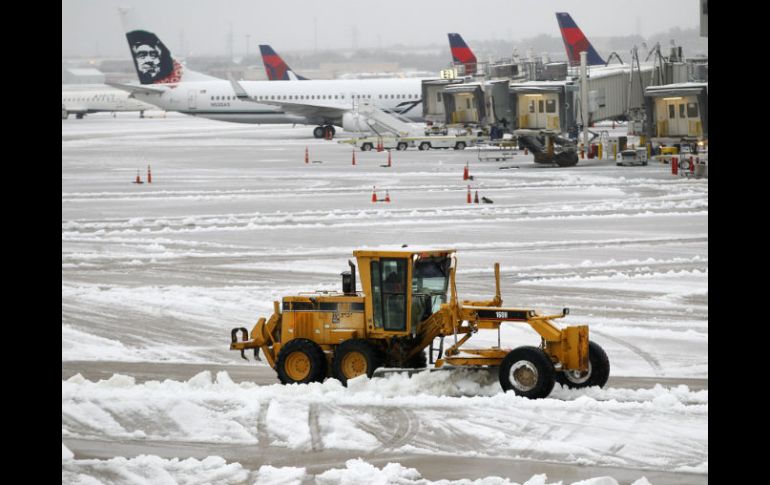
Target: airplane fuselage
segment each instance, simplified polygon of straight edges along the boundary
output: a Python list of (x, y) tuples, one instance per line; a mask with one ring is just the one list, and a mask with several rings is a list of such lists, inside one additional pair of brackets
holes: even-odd
[(62, 102), (63, 118), (70, 114), (81, 116), (88, 113), (127, 111), (142, 111), (155, 109), (156, 107), (133, 98), (126, 92), (106, 86), (95, 84), (97, 85), (62, 85)]
[[(258, 81), (239, 81), (252, 101), (238, 99), (230, 81), (193, 81), (162, 85), (167, 88), (161, 93), (134, 92), (135, 97), (169, 111), (177, 111), (190, 115), (225, 121), (248, 123), (340, 124), (341, 119), (332, 113), (339, 110), (351, 110), (357, 101), (369, 100), (381, 109), (399, 112), (412, 121), (422, 121), (421, 91), (422, 78), (402, 79), (348, 80), (314, 80), (282, 82)], [(284, 102), (292, 104), (320, 106), (321, 109), (308, 109), (306, 115), (269, 103), (269, 101)], [(323, 107), (331, 108), (325, 115)]]

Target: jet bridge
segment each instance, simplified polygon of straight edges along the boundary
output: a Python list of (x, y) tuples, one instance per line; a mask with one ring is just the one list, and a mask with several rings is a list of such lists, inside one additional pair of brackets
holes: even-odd
[(457, 85), (447, 86), (444, 90), (444, 102), (448, 123), (453, 124), (471, 123), (472, 124), (480, 124), (485, 122), (487, 114), (485, 99), (481, 82), (472, 82)]

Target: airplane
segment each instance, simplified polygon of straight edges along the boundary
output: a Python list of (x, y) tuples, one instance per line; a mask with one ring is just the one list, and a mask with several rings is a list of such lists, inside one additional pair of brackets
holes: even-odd
[(86, 114), (100, 112), (139, 111), (140, 117), (144, 118), (144, 111), (158, 109), (154, 106), (132, 98), (129, 93), (100, 84), (74, 84), (70, 85), (62, 85), (62, 119), (67, 119), (71, 113), (81, 120)]
[(472, 75), (476, 73), (477, 67), (477, 60), (474, 54), (463, 39), (459, 33), (448, 33), (451, 53), (455, 63), (462, 63), (465, 67), (465, 75)]
[(236, 93), (236, 83), (195, 72), (174, 58), (165, 44), (152, 32), (135, 28), (138, 24), (130, 9), (120, 9), (127, 40), (140, 84), (113, 83), (109, 85), (131, 92), (136, 98), (167, 110), (210, 119), (233, 122), (265, 124), (316, 124), (312, 134), (317, 138), (332, 138), (335, 133), (335, 125), (356, 131), (363, 121), (354, 108), (362, 102), (374, 104), (377, 109), (402, 115), (410, 121), (423, 121), (421, 108), (422, 78), (357, 80), (306, 80), (300, 83), (284, 83), (269, 81), (239, 81)]
[(293, 71), (278, 54), (274, 51), (270, 45), (259, 45), (261, 55), (268, 79), (272, 81), (281, 80), (307, 80), (309, 79), (302, 76), (296, 75)]
[(569, 63), (573, 66), (580, 65), (580, 52), (587, 51), (587, 66), (602, 65), (603, 67), (606, 63), (597, 52), (569, 14), (565, 12), (556, 12), (556, 17), (565, 46)]

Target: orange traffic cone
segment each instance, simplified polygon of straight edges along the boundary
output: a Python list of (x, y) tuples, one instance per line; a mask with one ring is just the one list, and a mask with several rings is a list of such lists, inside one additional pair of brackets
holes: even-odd
[(134, 182), (132, 183), (138, 184), (142, 184), (143, 182), (141, 180), (140, 175), (138, 170), (137, 173), (137, 174)]
[(470, 187), (468, 184), (467, 189), (467, 203), (470, 204), (471, 202), (471, 194)]
[(466, 166), (464, 168), (463, 176), (463, 180), (468, 180), (469, 178), (469, 171), (468, 162), (466, 162)]
[(309, 156), (308, 147), (306, 146), (305, 154), (305, 158), (304, 160), (307, 165), (309, 162)]
[(371, 201), (374, 203), (378, 202), (377, 196), (376, 193), (376, 187), (373, 186), (373, 191)]
[(390, 199), (388, 190), (386, 190), (386, 195), (384, 200), (386, 203), (390, 203), (391, 201)]
[(479, 202), (478, 191), (476, 190), (475, 192), (474, 203), (478, 204)]
[(353, 149), (352, 154), (352, 165), (356, 166), (356, 162), (355, 149)]
[(150, 165), (148, 165), (147, 178), (147, 183), (152, 183), (152, 178)]

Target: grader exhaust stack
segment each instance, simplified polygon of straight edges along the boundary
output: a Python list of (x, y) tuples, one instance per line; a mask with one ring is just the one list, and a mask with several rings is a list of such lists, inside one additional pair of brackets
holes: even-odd
[[(391, 251), (354, 251), (361, 280), (361, 294), (356, 289), (356, 265), (349, 261), (350, 271), (342, 273), (343, 292), (338, 293), (322, 292), (284, 297), (281, 302), (274, 302), (274, 311), (269, 319), (260, 318), (248, 336), (245, 327), (232, 329), (230, 349), (241, 351), (242, 358), (246, 349), (254, 349), (255, 358), (261, 348), (269, 365), (275, 369), (281, 383), (307, 383), (334, 377), (346, 384), (348, 379), (365, 374), (370, 377), (379, 366), (411, 369), (427, 367), (425, 348), (432, 348), (435, 339), (440, 338), (442, 351), (444, 337), (453, 336), (454, 344), (439, 354), (434, 367), (499, 367), (501, 388), (529, 398), (547, 397), (557, 381), (570, 387), (603, 386), (609, 377), (609, 360), (600, 346), (589, 340), (588, 326), (582, 325), (559, 328), (552, 322), (569, 314), (567, 307), (558, 315), (540, 315), (535, 310), (502, 306), (499, 264), (495, 264), (495, 295), (491, 300), (461, 302), (458, 298), (455, 281), (457, 264), (454, 249), (417, 251), (400, 249)], [(542, 337), (538, 347), (500, 348), (500, 326), (506, 322), (527, 324)], [(467, 348), (463, 346), (480, 330), (497, 330), (498, 346), (489, 348)]]

